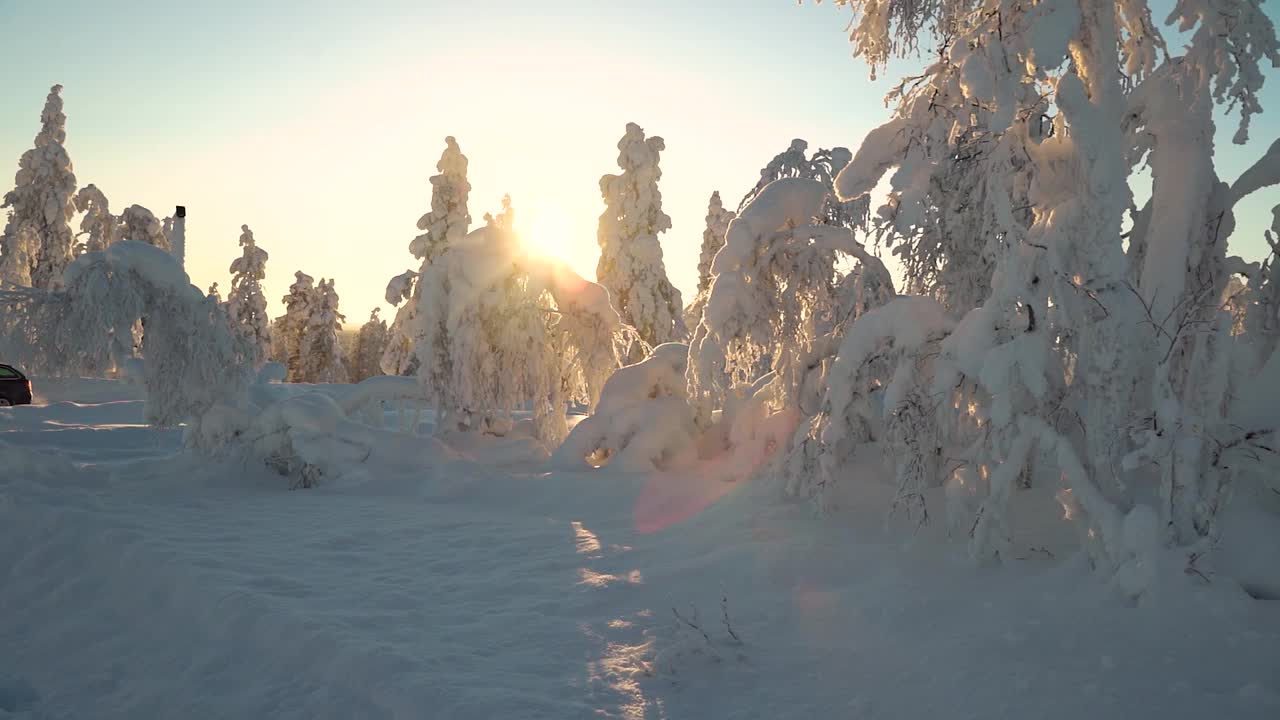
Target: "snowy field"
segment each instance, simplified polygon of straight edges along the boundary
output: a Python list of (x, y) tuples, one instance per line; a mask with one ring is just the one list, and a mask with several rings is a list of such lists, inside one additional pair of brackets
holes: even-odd
[(884, 519), (888, 498), (865, 481), (849, 509), (823, 523), (762, 480), (741, 487), (691, 477), (513, 472), (424, 451), (420, 472), (377, 474), (377, 481), (356, 487), (288, 491), (285, 480), (266, 469), (179, 452), (179, 432), (149, 430), (134, 386), (89, 380), (39, 382), (36, 406), (0, 410), (0, 718), (1280, 718), (1280, 602), (1254, 600), (1228, 579), (1189, 582), (1137, 608), (1126, 607), (1072, 558), (1069, 530), (1045, 530), (1019, 561), (976, 568), (937, 521), (918, 533)]

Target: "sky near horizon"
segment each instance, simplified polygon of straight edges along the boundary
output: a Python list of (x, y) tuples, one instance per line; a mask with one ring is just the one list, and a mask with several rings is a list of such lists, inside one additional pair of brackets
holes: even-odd
[[(856, 149), (865, 133), (890, 117), (881, 99), (906, 63), (898, 63), (872, 83), (865, 64), (852, 58), (846, 32), (850, 11), (825, 3), (659, 0), (646, 3), (370, 0), (366, 2), (223, 2), (35, 3), (0, 0), (0, 186), (7, 186), (20, 154), (30, 147), (49, 85), (63, 83), (69, 150), (80, 186), (98, 184), (116, 213), (136, 202), (164, 217), (178, 204), (187, 206), (187, 268), (194, 284), (229, 290), (228, 264), (239, 255), (240, 224), (248, 224), (269, 256), (266, 294), (274, 317), (296, 270), (334, 279), (348, 324), (361, 324), (382, 300), (388, 279), (418, 265), (407, 249), (430, 202), (430, 183), (447, 135), (455, 136), (468, 159), (473, 229), (511, 193), (519, 229), (529, 230), (587, 277), (594, 278), (600, 175), (616, 172), (617, 143), (629, 121), (666, 140), (660, 188), (674, 227), (661, 237), (668, 275), (691, 299), (708, 197), (716, 189), (733, 208), (769, 159), (799, 136), (813, 148), (841, 145)], [(1219, 122), (1219, 173), (1230, 181), (1277, 135), (1280, 89), (1269, 83), (1248, 148), (1227, 146), (1234, 123)], [(1256, 260), (1277, 194), (1264, 190), (1241, 208), (1234, 251)]]

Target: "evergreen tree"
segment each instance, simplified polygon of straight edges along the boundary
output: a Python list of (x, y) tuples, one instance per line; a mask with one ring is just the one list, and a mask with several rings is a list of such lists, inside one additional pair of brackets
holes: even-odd
[(238, 333), (247, 341), (248, 346), (254, 349), (259, 363), (265, 362), (270, 353), (271, 344), (270, 321), (267, 312), (267, 302), (260, 283), (265, 279), (268, 253), (257, 246), (252, 232), (247, 225), (242, 225), (242, 234), (239, 240), (243, 255), (232, 262), (229, 269), (232, 275), (232, 288), (227, 301), (227, 313)]
[(74, 197), (77, 185), (71, 160), (64, 146), (66, 137), (61, 84), (51, 88), (41, 115), (41, 129), (35, 139), (34, 147), (23, 154), (20, 160), (14, 188), (5, 195), (1, 208), (9, 209), (8, 221), (0, 241), (0, 282), (46, 289), (61, 286), (63, 272), (72, 260), (74, 239), (70, 223), (75, 211)]
[(671, 228), (671, 219), (663, 212), (658, 182), (661, 176), (659, 156), (665, 145), (661, 137), (646, 138), (643, 130), (635, 123), (628, 123), (625, 134), (618, 144), (619, 151), (618, 162), (623, 171), (620, 175), (604, 175), (599, 182), (606, 209), (599, 219), (598, 239), (602, 253), (596, 270), (599, 283), (608, 289), (613, 303), (625, 323), (634, 327), (645, 342), (651, 346), (684, 339), (685, 333), (680, 292), (668, 281), (658, 234)]

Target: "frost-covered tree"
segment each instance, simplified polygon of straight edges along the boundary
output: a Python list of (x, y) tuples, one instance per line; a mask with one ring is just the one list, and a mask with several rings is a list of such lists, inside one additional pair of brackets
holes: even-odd
[(388, 338), (388, 329), (386, 321), (379, 318), (380, 308), (376, 308), (371, 313), (370, 318), (360, 329), (356, 337), (354, 347), (350, 361), (350, 381), (357, 383), (367, 378), (382, 375), (379, 364), (385, 350)]
[(75, 195), (74, 202), (76, 210), (84, 213), (81, 222), (79, 236), (87, 236), (83, 242), (76, 245), (76, 255), (86, 252), (102, 252), (120, 237), (119, 219), (111, 214), (108, 199), (94, 184), (89, 184)]
[(309, 307), (310, 311), (299, 342), (298, 368), (302, 382), (317, 383), (346, 383), (348, 379), (341, 346), (340, 335), (345, 317), (339, 311), (339, 298), (332, 280), (322, 279), (314, 290)]
[(700, 320), (711, 281), (711, 265), (715, 255), (724, 244), (729, 223), (736, 217), (736, 213), (724, 208), (719, 191), (714, 191), (709, 202), (698, 267), (699, 277), (696, 296), (685, 310), (685, 327), (695, 328)]
[(236, 329), (254, 350), (257, 363), (265, 362), (270, 355), (271, 343), (270, 322), (267, 309), (267, 302), (261, 284), (265, 278), (268, 253), (257, 246), (253, 233), (247, 225), (242, 225), (242, 233), (239, 239), (243, 254), (231, 263), (229, 270), (232, 275), (232, 287), (226, 303), (228, 316)]
[(416, 226), (424, 233), (414, 238), (409, 247), (410, 253), (422, 263), (419, 272), (407, 271), (393, 278), (388, 285), (386, 296), (388, 303), (399, 308), (389, 330), (390, 336), (381, 367), (386, 374), (403, 375), (415, 373), (420, 362), (413, 352), (424, 331), (416, 317), (417, 301), (421, 294), (417, 284), (421, 271), (450, 245), (466, 235), (471, 221), (468, 206), (470, 184), (467, 178), (468, 160), (462, 153), (454, 137), (445, 137), (446, 148), (437, 164), (438, 174), (430, 178), (432, 189), (431, 210), (420, 218)]
[[(1056, 0), (1011, 5), (1000, 0), (836, 0), (854, 9), (853, 49), (876, 67), (930, 37), (937, 43), (937, 59), (890, 94), (898, 105), (892, 120), (871, 132), (834, 183), (843, 200), (862, 198), (889, 172), (890, 200), (878, 213), (878, 228), (904, 259), (908, 289), (935, 296), (950, 315), (921, 339), (919, 324), (887, 321), (904, 314), (871, 312), (852, 324), (844, 337), (868, 337), (889, 351), (847, 356), (832, 370), (817, 437), (830, 481), (863, 433), (853, 421), (857, 394), (873, 388), (886, 436), (935, 438), (906, 452), (949, 457), (948, 468), (927, 482), (950, 482), (949, 496), (979, 497), (968, 534), (977, 557), (1007, 557), (1011, 545), (1010, 498), (1019, 486), (1044, 480), (1063, 484), (1061, 496), (1094, 564), (1126, 595), (1141, 595), (1162, 563), (1161, 544), (1183, 547), (1183, 562), (1210, 547), (1232, 481), (1260, 473), (1280, 418), (1258, 405), (1280, 360), (1267, 360), (1221, 305), (1231, 274), (1261, 271), (1226, 252), (1239, 198), (1280, 180), (1280, 151), (1271, 151), (1231, 186), (1218, 179), (1213, 165), (1216, 104), (1241, 111), (1235, 141), (1244, 142), (1259, 103), (1265, 63), (1280, 64), (1280, 45), (1259, 0), (1178, 0), (1167, 19), (1187, 40), (1181, 56), (1171, 53), (1146, 1)], [(1152, 170), (1151, 200), (1135, 207), (1129, 181), (1144, 163)]]
[(287, 367), (287, 381), (292, 382), (304, 382), (306, 369), (303, 364), (304, 337), (307, 332), (317, 299), (314, 278), (298, 270), (295, 274), (295, 281), (289, 288), (289, 293), (281, 299), (286, 308), (285, 314), (275, 320), (280, 347), (277, 353)]
[(684, 339), (685, 333), (680, 292), (667, 279), (658, 235), (671, 228), (671, 219), (663, 212), (658, 182), (660, 178), (659, 155), (666, 148), (663, 139), (657, 136), (646, 138), (643, 130), (635, 123), (628, 123), (625, 134), (619, 142), (618, 164), (624, 171), (619, 175), (604, 175), (599, 182), (606, 209), (599, 219), (598, 241), (602, 251), (596, 274), (599, 283), (608, 289), (612, 300), (624, 322), (636, 328), (644, 342), (651, 346)]
[(169, 427), (190, 419), (199, 418), (216, 406), (240, 403), (250, 377), (247, 348), (231, 330), (219, 308), (194, 286), (171, 255), (141, 242), (123, 241), (112, 244), (106, 251), (83, 254), (67, 268), (65, 290), (55, 296), (62, 309), (51, 328), (52, 342), (65, 355), (78, 356), (85, 366), (107, 367), (117, 339), (128, 337), (130, 328), (142, 317), (147, 317), (147, 331), (142, 340), (143, 380), (147, 389), (146, 411), (149, 422)]
[(206, 294), (206, 298), (215, 303), (221, 305), (223, 302), (218, 282), (215, 282), (210, 285)]
[(57, 84), (51, 88), (41, 115), (41, 128), (35, 139), (34, 147), (24, 153), (20, 159), (14, 189), (5, 194), (1, 207), (9, 210), (8, 220), (0, 240), (0, 282), (46, 289), (56, 288), (61, 282), (63, 271), (72, 262), (74, 239), (70, 223), (75, 211), (76, 180), (70, 158), (64, 146), (66, 118), (60, 94), (63, 86)]
[(169, 239), (164, 230), (164, 224), (148, 209), (137, 204), (127, 207), (120, 216), (121, 230), (121, 238), (145, 243), (169, 251), (170, 247)]

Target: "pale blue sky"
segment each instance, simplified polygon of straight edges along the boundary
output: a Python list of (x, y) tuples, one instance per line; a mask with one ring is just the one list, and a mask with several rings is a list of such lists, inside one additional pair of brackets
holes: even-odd
[[(471, 211), (476, 223), (510, 191), (519, 218), (543, 236), (563, 237), (560, 252), (585, 274), (594, 274), (600, 174), (616, 171), (616, 143), (629, 120), (666, 139), (662, 193), (675, 227), (663, 237), (668, 272), (688, 297), (693, 287), (707, 197), (716, 188), (732, 206), (755, 181), (760, 166), (797, 136), (812, 146), (858, 145), (865, 132), (889, 117), (881, 101), (889, 81), (869, 82), (866, 65), (852, 59), (845, 32), (849, 13), (833, 6), (775, 0), (747, 2), (666, 0), (639, 3), (379, 0), (363, 2), (23, 2), (0, 0), (0, 181), (3, 186), (37, 129), (40, 107), (51, 83), (64, 84), (69, 148), (80, 184), (97, 183), (118, 210), (137, 202), (163, 216), (179, 203), (188, 206), (188, 269), (195, 283), (228, 285), (227, 265), (238, 253), (239, 225), (247, 222), (271, 257), (266, 288), (273, 316), (295, 270), (335, 278), (349, 322), (362, 322), (381, 298), (387, 279), (416, 264), (407, 250), (417, 218), (430, 207), (429, 183), (446, 135), (455, 135), (470, 161)], [(1236, 238), (1238, 251), (1256, 257), (1275, 193), (1249, 203)], [(1247, 154), (1226, 146), (1224, 136), (1219, 161), (1224, 178), (1237, 175)], [(1266, 119), (1255, 122), (1255, 147), (1269, 144), (1280, 124)], [(1280, 118), (1280, 90), (1272, 86), (1263, 101)]]

